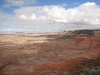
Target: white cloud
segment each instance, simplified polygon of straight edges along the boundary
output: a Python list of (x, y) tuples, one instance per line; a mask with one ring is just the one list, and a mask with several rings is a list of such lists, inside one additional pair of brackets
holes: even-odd
[(19, 17), (19, 19), (26, 20), (46, 20), (46, 17), (42, 15), (41, 14), (38, 18), (33, 12), (30, 16), (25, 16), (27, 15), (21, 14)]
[(15, 15), (11, 16), (13, 15), (9, 15), (1, 13), (0, 14), (0, 25), (5, 25), (3, 24), (7, 23), (7, 25), (11, 25), (16, 26), (23, 29), (39, 29), (45, 31), (47, 29), (55, 30), (56, 31), (60, 31), (65, 29), (70, 30), (74, 29), (91, 28), (100, 28), (99, 23), (100, 25), (100, 6), (98, 6), (94, 3), (92, 2), (89, 2), (85, 3), (80, 5), (80, 6), (73, 8), (66, 9), (62, 6), (58, 6), (54, 5), (50, 6), (42, 6), (26, 7), (21, 7), (18, 9), (17, 9), (14, 11)]
[(46, 20), (47, 18), (45, 15), (44, 11), (42, 11), (43, 7), (38, 7), (40, 6), (36, 7), (23, 7), (14, 11), (17, 17), (22, 20)]
[(4, 25), (7, 25), (7, 23), (4, 23)]
[(46, 17), (44, 16), (39, 16), (37, 20), (46, 20)]
[(100, 6), (97, 6), (95, 3), (91, 2), (93, 3), (88, 2), (86, 3), (85, 3), (81, 5), (80, 6), (75, 8), (71, 8), (67, 9), (67, 10), (62, 7), (55, 6), (51, 8), (50, 8), (47, 6), (43, 8), (43, 10), (47, 15), (45, 16), (47, 16), (51, 19), (57, 22), (63, 22), (70, 23), (74, 23), (78, 24), (76, 23), (81, 24), (100, 24)]
[(100, 6), (98, 6), (93, 2), (88, 2), (86, 3), (85, 3), (77, 7), (73, 8), (65, 9), (64, 7), (58, 6), (44, 6), (38, 7), (40, 6), (36, 7), (23, 7), (19, 9), (15, 10), (16, 15), (21, 19), (26, 20), (52, 20), (56, 22), (66, 23), (81, 24), (100, 24)]
[(34, 13), (33, 12), (31, 16), (27, 16), (23, 14), (19, 16), (20, 19), (25, 20), (36, 20), (37, 17), (36, 17)]
[(89, 6), (96, 5), (94, 2), (90, 2), (92, 3), (88, 2), (81, 5)]
[(0, 12), (0, 26), (3, 26), (1, 25), (5, 26), (5, 25), (9, 26), (13, 25), (12, 26), (17, 24), (14, 23), (18, 22), (18, 18), (14, 15), (8, 14), (6, 14), (2, 12)]
[(22, 16), (21, 14), (19, 18), (25, 20), (27, 20), (27, 15), (26, 17), (23, 13)]
[(49, 8), (48, 6), (44, 6), (46, 7), (43, 7), (43, 11), (47, 14), (46, 16), (50, 19), (51, 19), (57, 22), (67, 22), (67, 20), (66, 20), (64, 15), (66, 11), (63, 7), (53, 6), (55, 7)]
[(37, 18), (35, 14), (33, 13), (32, 12), (32, 16), (29, 17), (29, 20), (35, 20)]
[(2, 7), (4, 7), (17, 6), (27, 6), (28, 5), (37, 3), (36, 0), (5, 0), (6, 4)]

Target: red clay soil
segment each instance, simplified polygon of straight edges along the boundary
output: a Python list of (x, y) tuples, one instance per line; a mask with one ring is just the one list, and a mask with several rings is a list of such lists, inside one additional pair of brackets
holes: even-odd
[(77, 44), (83, 44), (90, 45), (91, 44), (96, 45), (100, 45), (100, 38), (93, 37), (87, 38), (77, 38), (79, 37), (75, 38), (71, 41)]
[[(80, 54), (79, 57), (64, 61), (50, 63), (36, 66), (34, 68), (35, 73), (34, 71), (33, 75), (35, 75), (37, 72), (38, 71), (54, 70), (64, 70), (69, 71), (77, 65), (75, 64), (78, 64), (89, 59), (97, 58), (100, 54), (100, 48), (97, 49), (89, 50), (89, 52)], [(93, 38), (76, 38), (74, 39), (74, 43), (81, 44), (94, 45), (100, 45), (100, 39), (99, 38), (95, 38), (91, 37)]]
[[(49, 63), (45, 64), (41, 64), (33, 67), (33, 71), (35, 71), (30, 75), (40, 75), (40, 73), (48, 70), (54, 71), (57, 70), (66, 71), (70, 72), (72, 68), (76, 67), (76, 65), (86, 61), (90, 59), (94, 59), (98, 57), (100, 54), (100, 48), (95, 48), (97, 49), (92, 49), (84, 53), (78, 54), (78, 57), (73, 57), (73, 58), (62, 61)], [(100, 45), (100, 39), (99, 38), (95, 38), (91, 37), (93, 38), (76, 38), (73, 40), (70, 41), (72, 42), (73, 41), (75, 43), (79, 44), (94, 45)], [(0, 75), (4, 75), (2, 74), (0, 74)], [(19, 74), (14, 74), (17, 75)], [(26, 74), (29, 75), (31, 74)], [(48, 47), (49, 49), (49, 46)]]
[(49, 70), (53, 71), (58, 70), (65, 71), (69, 71), (73, 68), (78, 64), (88, 59), (82, 58), (75, 58), (73, 59), (68, 60), (64, 61), (56, 62), (46, 64), (40, 65), (34, 67), (34, 71), (33, 75), (35, 75), (38, 71), (38, 73), (44, 71)]
[(96, 45), (94, 46), (99, 45), (100, 47), (100, 38), (85, 38), (87, 39), (83, 39), (85, 40), (81, 42), (84, 44), (90, 44), (88, 45), (92, 44), (90, 45)]
[(1, 73), (0, 73), (0, 75), (5, 75)]
[[(89, 60), (90, 59), (97, 58), (98, 54), (97, 52), (93, 55), (94, 54), (90, 55), (92, 54), (88, 55), (88, 58), (84, 57), (81, 56), (85, 56), (87, 53), (83, 55), (83, 54), (79, 57), (68, 60), (57, 62), (48, 63), (46, 64), (38, 65), (34, 67), (33, 68), (34, 73), (33, 71), (33, 73), (26, 73), (28, 72), (22, 73), (22, 75), (26, 74), (24, 75), (39, 75), (44, 72), (48, 70), (53, 71), (58, 70), (62, 71), (66, 71), (71, 72), (71, 70), (77, 66), (77, 64), (80, 64), (84, 62)], [(12, 75), (20, 75), (20, 73), (18, 73), (18, 74), (13, 72), (9, 74), (6, 75), (14, 74)], [(20, 70), (16, 71), (18, 72)], [(0, 75), (4, 75), (2, 74), (0, 74)], [(100, 55), (100, 50), (99, 53)], [(89, 58), (89, 56), (90, 56), (90, 57)], [(22, 69), (22, 71), (23, 71), (23, 70)], [(55, 73), (55, 75), (56, 75), (56, 74)]]
[(77, 44), (78, 44), (84, 40), (86, 38), (81, 38), (77, 37), (73, 39), (72, 38), (71, 42)]
[(0, 46), (4, 46), (4, 44), (0, 44)]

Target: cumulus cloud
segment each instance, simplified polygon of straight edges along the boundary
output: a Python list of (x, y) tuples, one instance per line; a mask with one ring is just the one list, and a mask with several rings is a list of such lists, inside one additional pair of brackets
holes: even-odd
[(92, 3), (88, 2), (81, 5), (89, 6), (96, 5), (94, 2), (90, 2)]
[(89, 3), (91, 2), (86, 2), (88, 3), (85, 3), (75, 8), (64, 9), (63, 7), (56, 7), (58, 6), (50, 8), (47, 6), (43, 8), (43, 10), (47, 15), (49, 18), (57, 22), (63, 22), (70, 23), (74, 23), (78, 24), (76, 23), (81, 24), (100, 24), (100, 6), (98, 6), (93, 2)]
[(88, 2), (86, 3), (85, 3), (77, 7), (73, 8), (65, 9), (64, 7), (58, 6), (49, 6), (33, 7), (23, 7), (19, 9), (15, 10), (16, 15), (21, 19), (26, 20), (52, 20), (56, 22), (66, 23), (77, 24), (100, 24), (100, 6), (98, 6), (93, 2)]
[(6, 4), (2, 7), (5, 7), (16, 6), (20, 6), (18, 7), (23, 6), (27, 6), (28, 5), (37, 3), (36, 0), (5, 0)]
[(89, 2), (82, 4), (77, 7), (73, 8), (66, 9), (64, 6), (58, 6), (54, 5), (48, 6), (37, 6), (31, 7), (33, 6), (27, 7), (21, 7), (17, 9), (14, 10), (15, 15), (5, 14), (1, 12), (0, 13), (0, 25), (5, 25), (6, 23), (8, 27), (10, 25), (15, 26), (19, 28), (27, 30), (27, 29), (31, 30), (30, 29), (36, 30), (36, 32), (41, 31), (39, 32), (45, 31), (49, 31), (50, 29), (50, 33), (52, 31), (62, 31), (66, 29), (67, 30), (79, 29), (94, 28), (100, 28), (99, 23), (100, 25), (100, 6), (97, 5), (93, 2)]
[(25, 20), (27, 20), (27, 15), (26, 17), (23, 13), (22, 16), (21, 14), (19, 18)]
[(42, 15), (41, 14), (38, 18), (33, 12), (30, 16), (25, 16), (27, 15), (21, 14), (19, 17), (19, 19), (26, 20), (46, 20), (46, 17)]
[(22, 20), (46, 20), (48, 18), (44, 15), (46, 14), (42, 11), (43, 7), (42, 7), (36, 6), (38, 7), (23, 7), (14, 11), (17, 17)]
[(23, 14), (19, 16), (21, 17), (18, 18), (25, 20), (35, 20), (37, 18), (33, 12), (31, 16), (29, 16), (29, 17)]

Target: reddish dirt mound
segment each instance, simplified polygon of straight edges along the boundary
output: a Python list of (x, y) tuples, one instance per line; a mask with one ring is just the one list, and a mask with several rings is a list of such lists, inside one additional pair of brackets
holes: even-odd
[(79, 54), (79, 57), (78, 57), (68, 60), (58, 62), (54, 62), (40, 65), (34, 67), (34, 71), (33, 75), (39, 74), (39, 72), (41, 72), (49, 70), (53, 71), (58, 70), (71, 72), (71, 70), (77, 66), (79, 64), (89, 60), (90, 59), (94, 59), (98, 57), (99, 54), (100, 56), (100, 48), (96, 49), (95, 49), (88, 51), (90, 52), (84, 53), (83, 52), (80, 56)]
[[(80, 58), (74, 58), (69, 60), (57, 62), (50, 63), (36, 66), (35, 65), (34, 70), (35, 72), (39, 71), (43, 71), (50, 70), (52, 71), (57, 70), (67, 71), (65, 70), (69, 71), (73, 68), (78, 64), (86, 60), (86, 58), (82, 58), (78, 57)], [(34, 75), (34, 74), (33, 73), (33, 75)]]
[(76, 44), (78, 44), (84, 40), (84, 38), (79, 38), (77, 37), (72, 40), (70, 41)]
[(100, 45), (100, 38), (93, 37), (87, 38), (77, 38), (79, 37), (75, 38), (71, 41), (77, 44), (85, 44), (90, 45), (92, 43), (94, 45)]
[(79, 44), (89, 44), (96, 45), (100, 45), (100, 38), (95, 38), (91, 37), (93, 38), (86, 38)]
[(76, 46), (73, 48), (78, 49), (90, 49), (91, 47), (91, 49), (95, 48), (100, 47), (100, 38), (94, 37), (85, 37), (83, 38), (78, 37), (74, 38), (74, 39), (69, 42), (71, 42), (75, 45), (72, 46)]
[(0, 73), (0, 75), (5, 75), (1, 73)]

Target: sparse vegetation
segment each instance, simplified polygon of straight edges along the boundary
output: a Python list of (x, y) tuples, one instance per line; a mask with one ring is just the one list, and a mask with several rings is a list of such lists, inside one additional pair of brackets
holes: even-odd
[(63, 75), (72, 75), (66, 71), (65, 72), (64, 70)]
[(100, 67), (98, 66), (96, 67), (95, 67), (91, 69), (87, 69), (83, 71), (83, 75), (100, 75)]
[(63, 40), (72, 39), (74, 37), (70, 35), (64, 35), (62, 36), (57, 37), (54, 39), (59, 40)]
[(92, 30), (77, 30), (73, 32), (75, 35), (80, 35), (81, 34), (85, 35), (92, 36), (94, 35), (94, 31)]

